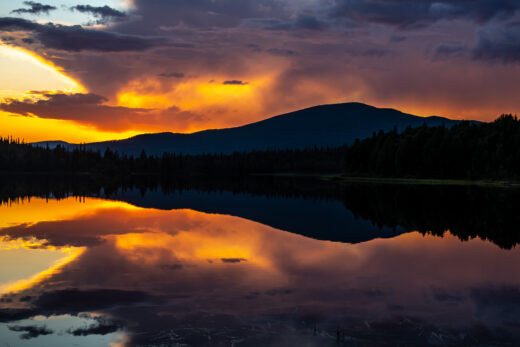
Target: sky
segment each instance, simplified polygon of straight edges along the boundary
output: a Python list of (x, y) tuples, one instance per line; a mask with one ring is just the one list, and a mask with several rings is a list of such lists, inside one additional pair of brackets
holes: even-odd
[(96, 0), (59, 0), (45, 1), (1, 0), (0, 8), (0, 136), (14, 136), (28, 141), (57, 140), (85, 142), (124, 138), (146, 132), (192, 132), (206, 129), (239, 126), (283, 113), (320, 104), (357, 101), (380, 107), (387, 107), (422, 116), (438, 115), (458, 119), (493, 120), (503, 113), (517, 113), (520, 108), (518, 89), (520, 82), (520, 2), (516, 0)]

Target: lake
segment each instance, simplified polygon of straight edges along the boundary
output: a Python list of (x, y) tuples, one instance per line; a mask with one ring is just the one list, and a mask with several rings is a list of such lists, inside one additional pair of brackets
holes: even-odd
[(0, 346), (376, 346), (385, 345), (422, 346), (518, 345), (520, 341), (520, 216), (517, 211), (520, 191), (515, 188), (314, 183), (305, 180), (259, 179), (255, 182), (205, 183), (134, 183), (122, 185), (84, 185), (60, 179), (43, 184), (29, 180), (1, 186), (0, 220)]

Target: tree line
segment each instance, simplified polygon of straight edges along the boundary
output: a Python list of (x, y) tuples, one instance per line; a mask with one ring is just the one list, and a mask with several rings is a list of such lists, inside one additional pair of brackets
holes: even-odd
[(311, 173), (334, 172), (341, 172), (344, 148), (321, 148), (317, 147), (299, 150), (255, 151), (246, 153), (189, 155), (173, 153), (165, 153), (160, 156), (147, 155), (144, 150), (136, 157), (117, 153), (108, 148), (104, 152), (88, 150), (85, 145), (78, 145), (69, 150), (60, 145), (53, 148), (33, 146), (9, 139), (0, 139), (0, 172), (32, 172), (87, 173), (117, 175), (138, 174), (159, 174), (183, 176), (196, 174), (207, 175), (231, 175), (235, 176), (256, 173), (297, 172)]
[(391, 177), (435, 178), (446, 179), (520, 179), (520, 122), (516, 116), (508, 115), (503, 115), (493, 122), (485, 123), (463, 121), (449, 128), (444, 126), (432, 127), (423, 126), (418, 128), (408, 128), (400, 133), (396, 130), (374, 134), (371, 138), (356, 141), (353, 145), (345, 149), (344, 172), (353, 175)]
[(430, 178), (449, 179), (519, 179), (520, 173), (520, 122), (516, 116), (503, 115), (493, 122), (485, 123), (463, 121), (450, 127), (445, 126), (408, 128), (400, 132), (396, 129), (386, 132), (381, 131), (364, 140), (357, 140), (352, 145), (333, 148), (321, 147), (297, 149), (257, 151), (243, 153), (186, 155), (175, 153), (165, 153), (160, 156), (149, 156), (144, 151), (137, 157), (117, 153), (108, 148), (104, 152), (88, 150), (85, 145), (78, 145), (69, 150), (59, 145), (52, 149), (34, 146), (8, 138), (0, 138), (0, 172), (43, 172), (82, 173), (112, 175), (124, 175), (140, 173), (159, 174), (168, 176), (211, 175), (238, 176), (252, 174), (293, 173), (342, 173), (349, 176)]

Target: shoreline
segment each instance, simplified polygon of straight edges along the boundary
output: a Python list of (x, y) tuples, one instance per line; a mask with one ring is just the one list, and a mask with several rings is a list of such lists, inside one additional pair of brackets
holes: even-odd
[[(297, 178), (310, 178), (324, 181), (340, 183), (394, 184), (403, 185), (434, 185), (457, 186), (505, 187), (512, 188), (520, 187), (520, 181), (483, 179), (474, 180), (464, 179), (446, 179), (424, 178), (410, 178), (380, 177), (348, 176), (340, 174), (320, 173), (276, 173), (266, 174), (268, 173), (256, 174), (252, 173), (244, 176), (257, 177), (274, 177)], [(62, 176), (95, 177), (106, 176), (102, 173), (88, 172), (61, 172), (57, 171), (49, 172), (38, 172), (20, 171), (4, 172), (0, 171), (0, 176)], [(126, 174), (126, 176), (161, 176), (161, 173), (154, 172), (144, 173), (134, 173)], [(217, 179), (222, 176), (217, 175), (212, 177)], [(175, 178), (175, 174), (167, 177)]]
[(257, 174), (256, 176), (290, 177), (315, 178), (327, 181), (331, 181), (339, 183), (363, 183), (386, 184), (415, 185), (436, 185), (459, 186), (474, 186), (497, 187), (520, 187), (520, 182), (516, 181), (502, 180), (487, 180), (481, 179), (477, 180), (459, 179), (445, 179), (423, 178), (406, 178), (384, 177), (347, 176), (339, 174), (309, 174), (287, 173), (280, 173), (278, 174)]

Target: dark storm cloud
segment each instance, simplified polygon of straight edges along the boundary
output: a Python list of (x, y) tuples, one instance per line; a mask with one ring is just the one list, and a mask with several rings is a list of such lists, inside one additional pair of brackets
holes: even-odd
[(107, 5), (98, 7), (89, 5), (77, 5), (70, 8), (73, 11), (77, 11), (83, 13), (88, 13), (99, 19), (95, 22), (98, 24), (103, 24), (108, 22), (112, 20), (119, 20), (127, 18), (127, 14), (123, 12), (119, 11), (108, 6)]
[(280, 14), (284, 13), (284, 2), (276, 0), (221, 0), (217, 1), (211, 0), (134, 0), (133, 4), (136, 9), (136, 13), (142, 20), (138, 22), (129, 24), (124, 28), (130, 29), (134, 29), (138, 28), (142, 31), (147, 32), (152, 31), (161, 26), (176, 26), (180, 24), (190, 27), (201, 28), (229, 28), (238, 26), (244, 18), (277, 18)]
[(474, 59), (479, 60), (492, 62), (515, 63), (520, 62), (520, 23), (516, 23), (509, 25), (495, 25), (487, 26), (479, 30), (477, 42), (472, 51)]
[(341, 27), (345, 25), (373, 23), (385, 24), (408, 29), (419, 28), (438, 21), (445, 20), (465, 19), (479, 23), (484, 23), (495, 18), (510, 18), (520, 9), (520, 3), (516, 0), (391, 0), (387, 1), (377, 0), (332, 0), (328, 2), (310, 1), (303, 5), (291, 0), (244, 0), (239, 2), (232, 0), (134, 0), (135, 14), (141, 18), (138, 22), (124, 24), (121, 28), (125, 31), (155, 32), (158, 27), (174, 28), (178, 26), (197, 28), (229, 28), (241, 26), (248, 28), (295, 31), (308, 30), (319, 31)]
[(224, 85), (246, 85), (249, 83), (247, 82), (246, 82), (238, 80), (228, 80), (221, 83)]
[(378, 0), (337, 0), (332, 12), (332, 17), (345, 17), (359, 23), (371, 22), (395, 26), (408, 29), (418, 28), (425, 25), (442, 20), (467, 19), (482, 23), (486, 22), (493, 18), (500, 17), (511, 17), (520, 7), (520, 2), (515, 0), (404, 0), (382, 1)]
[(116, 33), (98, 30), (86, 29), (78, 25), (70, 26), (50, 23), (42, 24), (20, 18), (4, 17), (0, 19), (0, 31), (10, 32), (17, 31), (30, 31), (34, 36), (44, 47), (67, 51), (79, 52), (80, 51), (117, 52), (128, 51), (143, 51), (156, 46), (169, 44), (166, 39), (157, 37), (150, 38), (137, 35), (124, 35)]
[(55, 6), (47, 5), (31, 1), (23, 1), (24, 5), (29, 6), (29, 8), (21, 8), (11, 11), (11, 13), (22, 14), (32, 14), (37, 15), (42, 13), (49, 14), (51, 10), (55, 10), (57, 9)]
[(38, 337), (44, 335), (48, 335), (53, 334), (53, 331), (44, 326), (8, 326), (9, 330), (17, 332), (23, 332), (23, 334), (19, 337), (22, 339), (30, 339)]

